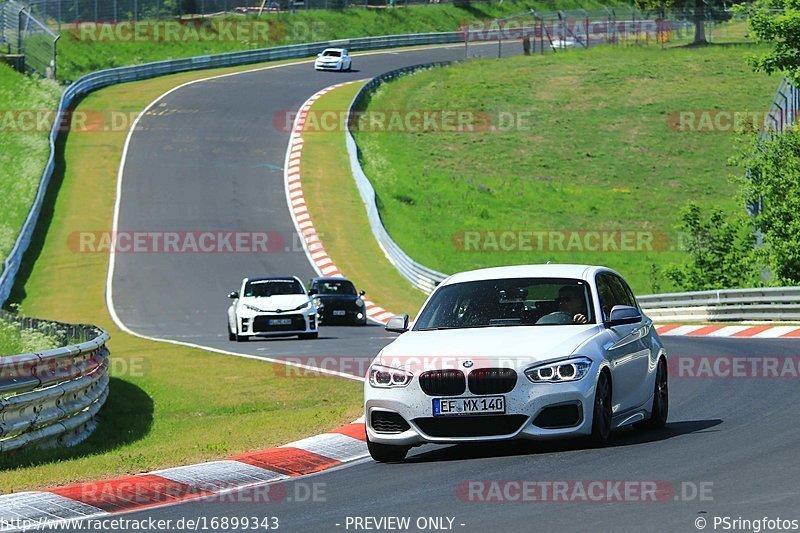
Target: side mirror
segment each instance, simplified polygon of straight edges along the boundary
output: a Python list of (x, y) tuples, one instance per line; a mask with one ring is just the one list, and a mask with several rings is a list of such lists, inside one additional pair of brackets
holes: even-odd
[(238, 291), (234, 291), (230, 293), (229, 292), (228, 297), (231, 299), (238, 299), (239, 297), (239, 293)]
[(311, 289), (310, 288), (308, 292), (309, 296), (313, 296), (318, 294), (318, 289), (314, 288)]
[(620, 325), (637, 323), (642, 320), (642, 316), (638, 308), (630, 306), (617, 305), (612, 308), (609, 318), (605, 323), (606, 327), (612, 327)]
[(365, 291), (364, 290), (360, 290), (359, 293), (360, 296), (364, 296), (365, 295)]
[(385, 330), (390, 332), (401, 333), (408, 331), (409, 315), (405, 314), (397, 315), (390, 317), (385, 327)]

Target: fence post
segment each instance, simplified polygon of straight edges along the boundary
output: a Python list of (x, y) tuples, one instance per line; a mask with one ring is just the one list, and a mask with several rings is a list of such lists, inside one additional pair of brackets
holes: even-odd
[(23, 25), (23, 18), (24, 8), (21, 8), (18, 13), (17, 19), (18, 24), (17, 25), (17, 53), (21, 55), (23, 54), (23, 34), (24, 30)]
[(53, 58), (52, 62), (53, 62), (52, 66), (53, 80), (57, 80), (57, 44), (60, 38), (60, 35), (57, 35), (53, 42)]

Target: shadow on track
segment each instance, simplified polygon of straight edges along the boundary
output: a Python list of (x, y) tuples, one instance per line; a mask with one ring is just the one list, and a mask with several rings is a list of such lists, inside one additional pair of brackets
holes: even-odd
[[(421, 463), (499, 457), (546, 454), (594, 448), (583, 439), (566, 439), (564, 440), (542, 441), (516, 440), (499, 442), (459, 444), (416, 454), (407, 458), (405, 463)], [(720, 419), (684, 421), (668, 423), (665, 428), (658, 430), (623, 429), (613, 434), (611, 443), (606, 449), (661, 441), (687, 434), (707, 433), (710, 429), (723, 423)]]

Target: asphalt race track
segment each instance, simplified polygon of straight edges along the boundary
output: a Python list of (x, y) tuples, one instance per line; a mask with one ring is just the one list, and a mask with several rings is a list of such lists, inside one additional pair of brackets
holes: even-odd
[[(462, 446), (424, 446), (413, 450), (404, 464), (384, 465), (367, 460), (285, 484), (289, 498), (276, 503), (248, 503), (247, 490), (235, 502), (191, 502), (129, 514), (126, 518), (152, 518), (276, 516), (283, 532), (354, 531), (346, 526), (348, 516), (410, 516), (413, 525), (419, 517), (451, 517), (455, 531), (697, 531), (695, 519), (707, 518), (709, 531), (715, 516), (799, 519), (800, 490), (796, 476), (800, 435), (797, 379), (751, 378), (685, 378), (671, 376), (670, 420), (664, 430), (653, 432), (628, 430), (618, 433), (611, 448), (587, 450), (581, 442), (535, 443), (520, 442)], [(290, 237), (294, 230), (285, 202), (282, 170), (289, 133), (273, 126), (275, 112), (294, 111), (315, 91), (341, 81), (365, 78), (405, 65), (463, 57), (463, 47), (457, 47), (382, 53), (355, 57), (353, 73), (315, 73), (309, 63), (244, 74), (191, 85), (166, 96), (133, 135), (124, 174), (119, 229), (140, 231), (269, 230)], [(226, 296), (247, 274), (295, 274), (306, 280), (314, 274), (301, 249), (291, 250), (265, 254), (118, 254), (113, 280), (115, 310), (126, 327), (145, 335), (271, 358), (332, 355), (371, 357), (392, 338), (380, 328), (322, 328), (319, 341), (266, 340), (240, 344), (228, 342), (225, 327)], [(457, 491), (468, 480), (601, 480), (660, 481), (673, 489), (658, 502), (516, 502), (494, 503), (470, 501)], [(798, 356), (800, 340), (664, 338), (670, 356)], [(292, 497), (316, 483), (322, 495), (314, 501)]]
[[(356, 357), (368, 361), (391, 337), (375, 325), (364, 328), (322, 327), (319, 340), (261, 339), (243, 343), (229, 343), (226, 328), (227, 293), (238, 289), (243, 277), (259, 275), (296, 275), (306, 281), (315, 275), (300, 245), (285, 201), (283, 168), (290, 131), (283, 127), (285, 113), (295, 113), (308, 97), (323, 88), (344, 81), (368, 78), (399, 67), (434, 61), (464, 59), (464, 45), (437, 48), (356, 56), (352, 73), (315, 72), (310, 62), (206, 81), (184, 87), (163, 98), (140, 121), (130, 143), (123, 176), (118, 230), (122, 232), (229, 231), (236, 232), (273, 231), (283, 246), (268, 254), (232, 253), (117, 253), (113, 281), (114, 307), (121, 321), (134, 333), (270, 358), (328, 356)], [(497, 46), (471, 46), (469, 54), (497, 55)]]

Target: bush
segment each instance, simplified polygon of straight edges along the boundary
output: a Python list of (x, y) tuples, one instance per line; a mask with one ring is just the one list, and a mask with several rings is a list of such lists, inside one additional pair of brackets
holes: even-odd
[(681, 228), (686, 236), (684, 245), (690, 258), (687, 264), (680, 266), (674, 266), (667, 270), (666, 276), (684, 290), (693, 291), (756, 286), (760, 284), (759, 271), (755, 263), (754, 248), (756, 240), (751, 223), (745, 214), (732, 218), (715, 207), (706, 218), (698, 204), (691, 203), (684, 209), (681, 216), (682, 222)]

